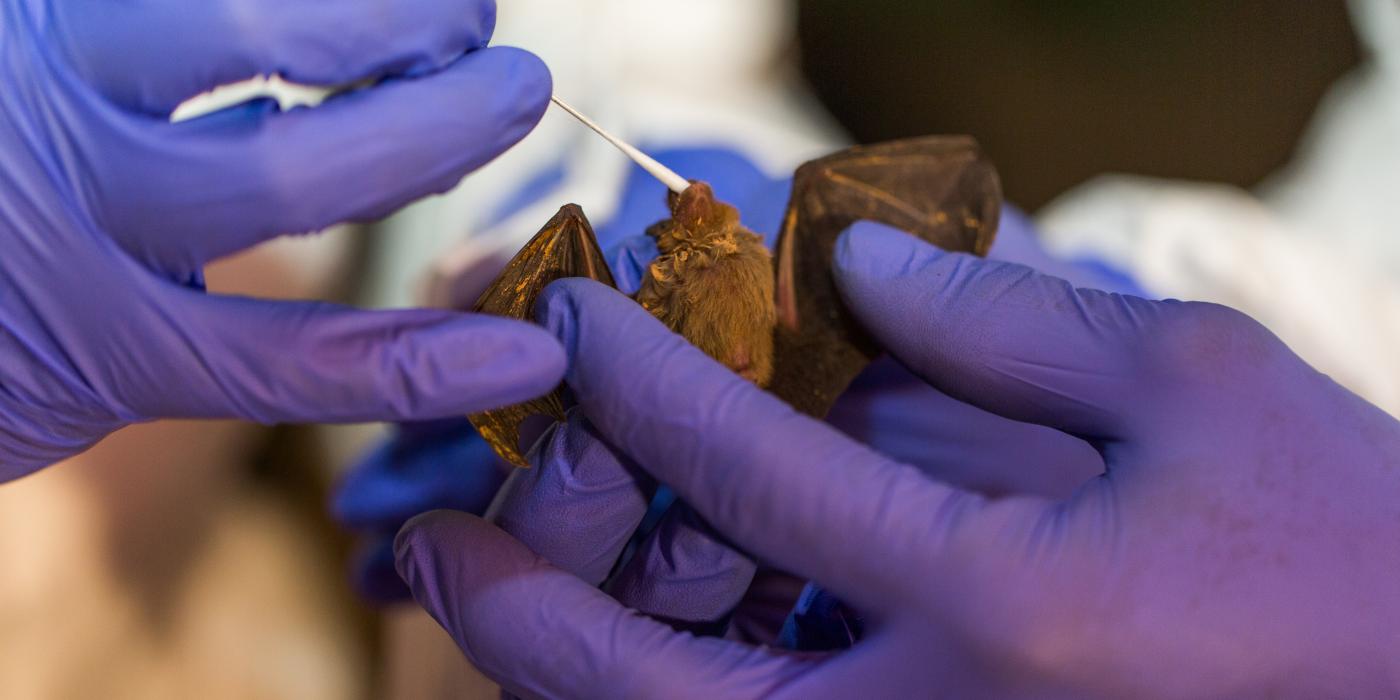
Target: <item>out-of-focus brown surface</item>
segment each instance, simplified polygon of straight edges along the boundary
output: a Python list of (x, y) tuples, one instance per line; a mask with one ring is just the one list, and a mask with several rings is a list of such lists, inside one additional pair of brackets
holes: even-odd
[(1001, 170), (1008, 198), (1032, 209), (1088, 177), (1105, 172), (1124, 172), (1252, 185), (1286, 161), (1327, 86), (1359, 60), (1345, 5), (1338, 0), (1142, 0), (934, 0), (923, 2), (900, 0), (801, 0), (801, 53), (806, 73), (824, 102), (862, 143), (934, 133), (968, 133), (977, 137)]
[(383, 662), (388, 672), (379, 697), (389, 700), (495, 700), (500, 697), (500, 688), (473, 667), (443, 628), (417, 605), (408, 604), (385, 612), (385, 657)]

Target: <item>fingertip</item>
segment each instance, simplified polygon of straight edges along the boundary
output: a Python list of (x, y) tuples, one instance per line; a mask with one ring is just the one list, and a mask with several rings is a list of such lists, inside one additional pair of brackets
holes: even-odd
[(570, 410), (567, 423), (554, 425), (531, 453), (532, 469), (516, 471), (497, 496), (490, 521), (557, 567), (597, 586), (610, 572), (646, 513), (654, 490), (623, 457), (605, 443), (578, 409)]
[[(384, 122), (381, 138), (396, 145), (403, 167), (410, 168), (399, 176), (404, 190), (418, 190), (414, 195), (441, 194), (457, 186), (464, 175), (484, 166), (525, 138), (540, 122), (548, 108), (553, 88), (551, 72), (537, 55), (514, 47), (490, 47), (469, 52), (442, 70), (415, 79), (395, 81), (361, 93), (352, 93), (345, 98), (381, 96), (388, 103), (376, 120)], [(371, 216), (383, 216), (404, 203), (397, 196), (371, 212)]]
[(468, 414), (518, 403), (542, 396), (555, 389), (563, 379), (568, 362), (563, 349), (552, 334), (540, 327), (516, 320), (477, 315), (461, 315), (452, 321), (426, 330), (404, 352), (404, 364), (424, 367), (413, 374), (417, 386), (405, 387), (408, 394), (426, 396), (422, 410), (411, 408), (404, 411), (406, 419), (428, 419), (463, 413)]
[(945, 252), (904, 231), (874, 222), (860, 221), (847, 230), (838, 240), (835, 255), (835, 271), (838, 281), (853, 283), (891, 279), (905, 275), (916, 269), (946, 256)]
[[(485, 48), (457, 56), (446, 66), (421, 75), (396, 77), (337, 95), (317, 107), (274, 113), (240, 112), (240, 118), (176, 124), (151, 124), (121, 163), (135, 157), (152, 159), (145, 178), (129, 179), (119, 168), (98, 164), (109, 226), (130, 239), (150, 242), (162, 260), (174, 258), (182, 267), (198, 266), (279, 235), (322, 230), (338, 223), (378, 220), (421, 198), (450, 191), (468, 174), (491, 162), (526, 137), (544, 116), (552, 91), (552, 79), (545, 63), (531, 53), (515, 48)], [(202, 183), (197, 196), (191, 196), (191, 179)], [(161, 211), (158, 221), (148, 212)]]
[(598, 308), (613, 308), (625, 301), (627, 306), (641, 309), (617, 291), (597, 281), (581, 278), (569, 278), (554, 282), (543, 290), (536, 301), (535, 316), (537, 323), (546, 329), (561, 346), (569, 358), (575, 357), (579, 335), (579, 317), (581, 307), (586, 305)]
[(550, 332), (564, 347), (568, 355), (572, 356), (572, 345), (570, 341), (575, 335), (572, 331), (577, 314), (576, 299), (577, 293), (586, 286), (573, 279), (563, 279), (551, 283), (541, 291), (536, 301), (534, 311), (535, 321)]
[(420, 514), (408, 520), (399, 531), (394, 540), (394, 547), (395, 558), (403, 572), (402, 564), (410, 561), (419, 552), (432, 550), (435, 539), (449, 533), (464, 519), (472, 517), (466, 514), (444, 510), (439, 510)]
[(555, 305), (562, 305), (561, 308), (572, 308), (580, 302), (586, 303), (596, 299), (622, 296), (618, 291), (600, 282), (585, 278), (565, 278), (553, 282), (542, 291), (536, 305), (538, 321), (542, 322), (545, 318), (545, 313), (554, 311)]
[(438, 527), (437, 512), (430, 512), (415, 517), (406, 522), (394, 538), (393, 545), (395, 568), (402, 579), (407, 583), (414, 593), (415, 597), (419, 599), (420, 582), (435, 580), (433, 575), (419, 576), (426, 554), (434, 550), (431, 534)]
[(395, 565), (399, 574), (409, 585), (420, 602), (432, 612), (437, 612), (432, 606), (432, 584), (445, 581), (452, 585), (461, 577), (448, 574), (447, 569), (460, 553), (471, 552), (473, 559), (485, 560), (485, 552), (476, 543), (480, 529), (491, 527), (479, 518), (470, 514), (446, 510), (438, 510), (419, 515), (407, 521), (394, 538), (393, 547)]
[(609, 582), (608, 591), (625, 606), (643, 613), (676, 622), (703, 627), (724, 620), (743, 599), (757, 571), (757, 562), (723, 539), (688, 506), (681, 504), (671, 509), (614, 579)]
[(470, 54), (462, 60), (479, 63), (479, 69), (493, 74), (497, 79), (490, 94), (496, 109), (496, 123), (508, 125), (503, 136), (513, 142), (522, 138), (538, 124), (548, 108), (553, 91), (552, 73), (542, 59), (529, 51), (514, 47), (503, 46), (485, 49)]
[(475, 4), (478, 9), (484, 38), (482, 46), (484, 47), (494, 35), (497, 27), (499, 17), (498, 12), (498, 4), (493, 0), (487, 0)]
[(925, 307), (918, 295), (925, 294), (929, 284), (910, 284), (910, 279), (946, 257), (946, 253), (906, 232), (881, 224), (863, 221), (855, 224), (838, 239), (834, 259), (833, 275), (843, 300), (865, 323), (879, 325), (880, 321), (890, 318), (907, 318), (907, 313)]
[(554, 335), (540, 326), (523, 322), (511, 321), (512, 330), (506, 335), (507, 343), (503, 351), (510, 357), (517, 358), (522, 366), (532, 368), (528, 375), (535, 380), (524, 389), (535, 396), (554, 389), (562, 380), (567, 367), (568, 359)]

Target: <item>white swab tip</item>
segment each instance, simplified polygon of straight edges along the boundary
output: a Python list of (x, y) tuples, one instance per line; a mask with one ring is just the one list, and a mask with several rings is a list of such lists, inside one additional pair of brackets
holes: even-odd
[(683, 193), (690, 185), (689, 181), (630, 144), (613, 135), (558, 97), (553, 95), (552, 102), (611, 143), (646, 171), (665, 185), (672, 191), (678, 194)]

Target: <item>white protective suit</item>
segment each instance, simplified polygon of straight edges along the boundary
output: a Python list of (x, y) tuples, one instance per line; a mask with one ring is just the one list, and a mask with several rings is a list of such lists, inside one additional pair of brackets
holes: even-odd
[(1369, 53), (1366, 64), (1333, 88), (1293, 163), (1252, 193), (1226, 186), (1166, 181), (1126, 176), (1104, 176), (1077, 188), (1048, 206), (1037, 219), (1056, 253), (1101, 257), (1132, 273), (1146, 289), (1163, 296), (1219, 302), (1245, 311), (1265, 324), (1318, 369), (1394, 415), (1400, 415), (1400, 0), (1351, 0), (1355, 22)]

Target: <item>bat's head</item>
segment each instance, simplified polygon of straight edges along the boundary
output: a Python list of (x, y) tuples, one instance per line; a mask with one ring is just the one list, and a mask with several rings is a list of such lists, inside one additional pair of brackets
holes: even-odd
[(656, 238), (661, 255), (651, 264), (636, 300), (674, 331), (745, 378), (765, 387), (771, 378), (773, 369), (773, 337), (776, 320), (773, 269), (770, 255), (761, 237), (741, 227), (737, 210), (715, 199), (710, 186), (697, 182), (680, 195), (671, 195), (673, 217), (651, 228), (649, 233)]
[(661, 254), (669, 254), (681, 248), (702, 248), (717, 240), (731, 236), (742, 229), (738, 210), (715, 198), (712, 188), (705, 182), (694, 182), (681, 194), (669, 193), (669, 203), (673, 216), (648, 231), (657, 241)]

